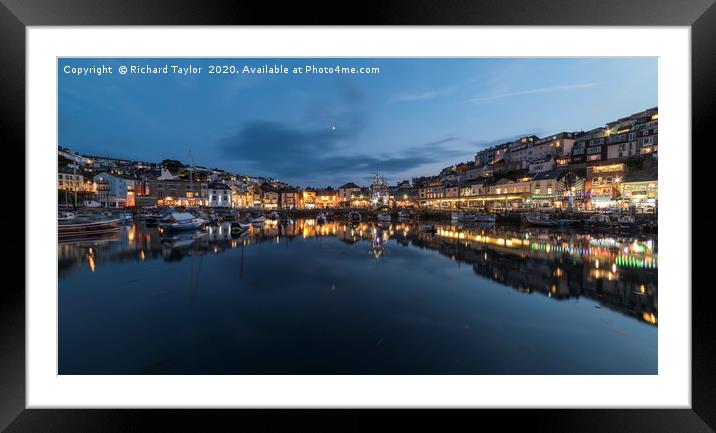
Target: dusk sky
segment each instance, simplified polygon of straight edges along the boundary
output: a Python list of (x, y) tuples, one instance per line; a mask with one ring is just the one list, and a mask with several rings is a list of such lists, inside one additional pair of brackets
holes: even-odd
[[(298, 186), (338, 186), (349, 181), (367, 185), (378, 170), (390, 183), (418, 176), (436, 174), (442, 168), (461, 161), (472, 160), (478, 150), (525, 134), (546, 135), (564, 131), (589, 130), (617, 118), (658, 105), (657, 90), (657, 59), (172, 59), (59, 59), (58, 144), (81, 153), (155, 162), (174, 158), (186, 163), (190, 148), (195, 164), (257, 176), (271, 176)], [(288, 68), (310, 64), (318, 66), (379, 66), (379, 75), (248, 75), (207, 75), (208, 65), (232, 65), (238, 66), (282, 65)], [(162, 65), (201, 66), (205, 71), (198, 75), (121, 75), (116, 72), (119, 65)], [(104, 65), (113, 66), (113, 74), (79, 76), (62, 72), (65, 68)]]

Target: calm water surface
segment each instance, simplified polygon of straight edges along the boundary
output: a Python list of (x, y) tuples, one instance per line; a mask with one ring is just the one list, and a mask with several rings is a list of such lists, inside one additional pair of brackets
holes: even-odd
[(518, 226), (470, 227), (439, 225), (437, 233), (421, 232), (416, 224), (336, 223), (318, 225), (312, 220), (299, 220), (286, 226), (271, 221), (237, 238), (223, 225), (169, 239), (140, 223), (124, 227), (116, 237), (59, 244), (59, 374), (657, 374), (657, 235), (627, 237), (524, 228)]

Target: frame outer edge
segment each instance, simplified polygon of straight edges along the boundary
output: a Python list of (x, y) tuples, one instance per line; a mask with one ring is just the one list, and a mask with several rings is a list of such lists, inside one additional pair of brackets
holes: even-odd
[(3, 403), (0, 407), (0, 429), (4, 428), (19, 414), (25, 409), (25, 226), (25, 95), (25, 47), (26, 41), (25, 26), (4, 4), (0, 4), (0, 61), (3, 65), (0, 77), (0, 121), (1, 141), (6, 161), (11, 161), (23, 185), (20, 206), (8, 213), (4, 212), (0, 213), (0, 226), (12, 229), (4, 232), (4, 243), (14, 247), (16, 252), (5, 256), (8, 260), (5, 268), (8, 272), (4, 275), (0, 305), (0, 389)]
[[(706, 197), (709, 192), (711, 183), (706, 184), (716, 153), (711, 135), (716, 121), (714, 110), (714, 102), (716, 98), (716, 4), (712, 4), (693, 24), (691, 29), (692, 93), (692, 207), (699, 197)], [(713, 253), (707, 250), (698, 255), (697, 245), (692, 234), (692, 409), (714, 430), (716, 426), (716, 375), (714, 371), (714, 363), (716, 359), (716, 323), (713, 312), (714, 293), (713, 276), (708, 274), (712, 261)], [(710, 205), (692, 209), (692, 231), (699, 233), (708, 233), (712, 231), (716, 219), (710, 211)], [(696, 146), (698, 146), (698, 158), (694, 158)], [(697, 275), (694, 270), (700, 270)]]

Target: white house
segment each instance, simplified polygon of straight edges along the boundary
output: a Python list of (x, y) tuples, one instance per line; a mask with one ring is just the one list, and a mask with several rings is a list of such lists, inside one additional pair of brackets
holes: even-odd
[(216, 182), (209, 184), (207, 189), (208, 201), (207, 203), (208, 207), (230, 208), (232, 204), (232, 196), (230, 187), (223, 183)]

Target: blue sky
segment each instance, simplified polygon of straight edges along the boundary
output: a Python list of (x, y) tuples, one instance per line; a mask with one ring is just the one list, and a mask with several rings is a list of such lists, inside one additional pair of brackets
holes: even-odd
[[(378, 169), (391, 183), (416, 176), (436, 174), (442, 167), (472, 159), (477, 150), (525, 134), (546, 135), (562, 131), (588, 130), (625, 115), (657, 105), (657, 59), (612, 59), (60, 59), (58, 67), (59, 145), (84, 153), (152, 161), (176, 159), (186, 162), (190, 148), (196, 164), (259, 176), (272, 176), (299, 186), (337, 186), (350, 180), (365, 185)], [(209, 64), (257, 67), (265, 65), (302, 66), (379, 66), (380, 74), (362, 75), (311, 74), (263, 75), (249, 74), (207, 75)], [(159, 65), (202, 66), (204, 73), (193, 75), (121, 75), (116, 72), (119, 65)], [(80, 76), (64, 73), (65, 67), (86, 67), (101, 65), (113, 66), (113, 74)]]

